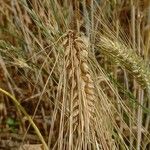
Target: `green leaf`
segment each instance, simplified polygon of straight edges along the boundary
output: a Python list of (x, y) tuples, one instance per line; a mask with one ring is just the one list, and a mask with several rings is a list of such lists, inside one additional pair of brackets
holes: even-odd
[(10, 126), (16, 126), (16, 122), (13, 118), (9, 118), (6, 120), (6, 124)]

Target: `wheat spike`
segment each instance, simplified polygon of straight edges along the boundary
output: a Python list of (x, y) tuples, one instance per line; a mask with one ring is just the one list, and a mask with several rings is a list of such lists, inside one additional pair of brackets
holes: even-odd
[(94, 86), (93, 81), (90, 74), (90, 71), (87, 59), (88, 59), (88, 54), (87, 47), (82, 39), (76, 35), (73, 31), (69, 31), (67, 35), (64, 40), (63, 45), (65, 49), (65, 58), (67, 75), (68, 85), (68, 91), (70, 91), (68, 97), (70, 110), (71, 114), (70, 121), (72, 132), (77, 132), (77, 137), (78, 135), (81, 139), (83, 138), (82, 133), (89, 134), (90, 134), (90, 130), (92, 127), (93, 122), (94, 124), (94, 116), (95, 110), (94, 106), (95, 98)]
[(137, 79), (141, 85), (149, 91), (150, 91), (150, 71), (148, 67), (145, 64), (142, 58), (135, 53), (131, 48), (129, 48), (120, 42), (119, 41), (111, 40), (108, 38), (102, 35), (101, 34), (100, 44), (97, 46), (101, 47), (101, 52), (106, 54), (107, 55), (112, 57), (120, 63), (134, 75)]

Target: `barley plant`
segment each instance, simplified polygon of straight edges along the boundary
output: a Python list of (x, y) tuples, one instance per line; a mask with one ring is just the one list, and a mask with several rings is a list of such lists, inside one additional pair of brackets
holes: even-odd
[(150, 150), (150, 65), (149, 61), (150, 55), (150, 0), (0, 0), (0, 104), (0, 149), (23, 150), (23, 149), (36, 150)]

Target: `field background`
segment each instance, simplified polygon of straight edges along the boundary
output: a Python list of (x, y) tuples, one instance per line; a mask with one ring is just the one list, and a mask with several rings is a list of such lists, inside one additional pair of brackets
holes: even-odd
[(43, 150), (96, 150), (150, 150), (150, 47), (150, 0), (0, 0), (0, 149), (5, 150), (27, 149), (32, 150), (36, 149)]

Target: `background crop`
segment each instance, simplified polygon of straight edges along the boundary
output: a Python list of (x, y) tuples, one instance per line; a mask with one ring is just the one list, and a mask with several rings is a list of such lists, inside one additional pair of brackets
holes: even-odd
[(97, 149), (108, 150), (150, 150), (150, 69), (149, 65), (150, 51), (150, 0), (0, 0), (0, 103), (0, 149), (21, 149), (29, 147), (30, 149), (37, 148), (41, 150), (45, 149), (68, 150), (93, 150)]

